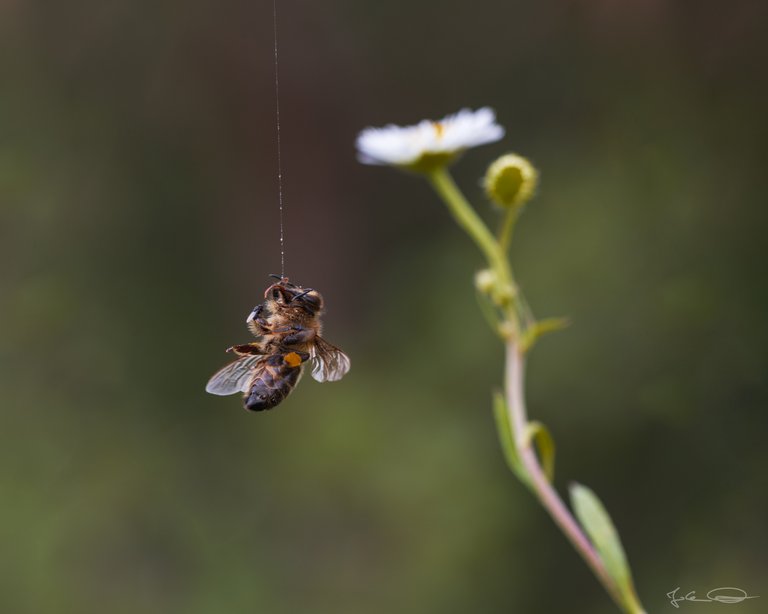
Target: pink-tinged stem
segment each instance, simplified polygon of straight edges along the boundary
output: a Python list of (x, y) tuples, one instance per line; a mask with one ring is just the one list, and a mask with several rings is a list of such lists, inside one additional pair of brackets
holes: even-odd
[(598, 554), (551, 484), (547, 479), (536, 455), (531, 442), (526, 440), (527, 415), (524, 397), (524, 356), (516, 340), (509, 340), (506, 346), (506, 392), (509, 417), (515, 433), (515, 445), (522, 462), (531, 480), (531, 488), (541, 503), (617, 604), (623, 609), (623, 604), (618, 590)]

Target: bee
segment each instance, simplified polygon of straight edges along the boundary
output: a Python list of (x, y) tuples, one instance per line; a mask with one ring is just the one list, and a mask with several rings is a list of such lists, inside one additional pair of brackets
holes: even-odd
[(338, 381), (349, 371), (351, 363), (348, 355), (321, 337), (322, 326), (320, 318), (323, 311), (323, 299), (315, 289), (297, 286), (284, 277), (273, 275), (278, 281), (267, 288), (264, 294), (264, 302), (256, 306), (245, 320), (248, 328), (257, 339), (253, 342), (231, 347), (227, 349), (240, 357), (213, 375), (205, 387), (207, 392), (221, 396), (243, 392), (245, 409), (256, 411), (271, 409), (284, 400), (296, 386), (301, 377), (305, 363), (311, 362), (311, 376), (319, 382)]

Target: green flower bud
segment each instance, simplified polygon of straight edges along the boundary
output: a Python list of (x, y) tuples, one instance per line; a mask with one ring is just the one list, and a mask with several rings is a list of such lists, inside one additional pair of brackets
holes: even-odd
[(484, 187), (488, 198), (501, 207), (519, 207), (530, 199), (538, 183), (538, 172), (526, 158), (513, 154), (506, 154), (498, 159), (489, 166), (484, 179)]
[(484, 294), (489, 294), (495, 287), (497, 283), (497, 276), (493, 270), (489, 269), (484, 269), (479, 271), (475, 275), (475, 285), (478, 291)]
[(475, 275), (475, 287), (480, 293), (489, 297), (494, 304), (501, 306), (509, 304), (515, 297), (515, 289), (507, 284), (502, 282), (495, 271), (491, 269), (485, 269), (478, 271)]

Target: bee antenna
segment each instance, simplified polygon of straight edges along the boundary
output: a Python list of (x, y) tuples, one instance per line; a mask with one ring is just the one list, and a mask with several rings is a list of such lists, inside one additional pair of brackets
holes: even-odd
[(307, 289), (303, 292), (293, 297), (292, 297), (291, 301), (299, 299), (303, 297), (309, 293), (313, 291), (313, 289), (309, 288), (311, 289)]
[(269, 277), (276, 278), (274, 279), (280, 280), (284, 279), (281, 275), (273, 274), (269, 274)]

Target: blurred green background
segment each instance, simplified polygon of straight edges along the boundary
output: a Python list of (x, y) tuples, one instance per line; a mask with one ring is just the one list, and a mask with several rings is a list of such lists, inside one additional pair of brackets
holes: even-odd
[[(287, 274), (325, 293), (325, 336), (349, 352), (354, 367), (343, 383), (320, 385), (307, 378), (277, 411), (249, 415), (237, 399), (205, 395), (205, 380), (229, 359), (223, 349), (250, 339), (243, 321), (279, 267), (271, 3), (78, 0), (69, 3), (11, 0), (0, 3), (0, 434), (0, 613), (387, 613), (616, 612), (612, 604), (547, 516), (505, 468), (494, 429), (489, 398), (501, 381), (502, 351), (478, 313), (471, 282), (482, 260), (422, 180), (389, 170), (358, 165), (353, 140), (364, 126), (441, 117), (462, 107), (493, 106), (508, 133), (504, 141), (468, 153), (455, 169), (457, 180), (490, 222), (494, 216), (477, 183), (489, 161), (509, 150), (529, 156), (542, 172), (541, 188), (519, 224), (513, 263), (537, 316), (570, 315), (572, 328), (544, 340), (532, 355), (528, 376), (530, 413), (549, 426), (558, 444), (557, 486), (563, 493), (572, 479), (593, 487), (614, 517), (627, 549), (641, 597), (649, 612), (673, 611), (665, 593), (735, 586), (764, 597), (729, 607), (741, 614), (768, 608), (767, 442), (768, 279), (766, 275), (767, 7), (761, 2), (567, 1), (465, 3), (279, 0)], [(682, 604), (692, 612), (725, 606)]]

